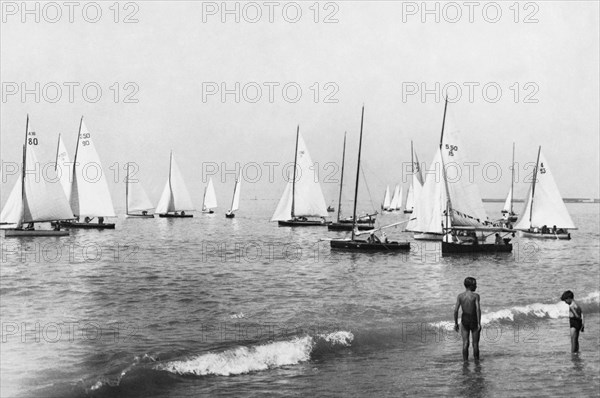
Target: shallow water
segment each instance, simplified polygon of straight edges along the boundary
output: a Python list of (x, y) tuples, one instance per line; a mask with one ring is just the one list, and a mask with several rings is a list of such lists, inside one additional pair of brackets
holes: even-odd
[[(537, 395), (544, 396), (590, 396), (600, 394), (599, 211), (598, 204), (567, 204), (578, 230), (571, 241), (536, 241), (516, 238), (512, 254), (440, 257), (438, 243), (414, 243), (410, 254), (367, 254), (331, 252), (324, 238), (345, 235), (320, 228), (289, 229), (267, 222), (276, 203), (272, 201), (246, 201), (234, 220), (226, 220), (223, 214), (197, 215), (192, 219), (118, 220), (115, 231), (74, 231), (69, 238), (3, 239), (0, 287), (2, 321), (1, 396), (140, 396), (194, 397), (200, 395), (235, 396), (463, 396), (472, 397)], [(476, 277), (483, 311), (482, 361), (462, 362), (460, 337), (451, 330), (454, 303), (466, 276)], [(586, 328), (580, 339), (581, 354), (571, 355), (566, 305), (559, 300), (562, 291), (572, 289), (585, 314)], [(388, 235), (396, 239), (410, 239), (410, 234), (392, 228)], [(498, 212), (501, 204), (486, 204), (489, 215)], [(393, 222), (406, 216), (388, 214), (383, 217)]]

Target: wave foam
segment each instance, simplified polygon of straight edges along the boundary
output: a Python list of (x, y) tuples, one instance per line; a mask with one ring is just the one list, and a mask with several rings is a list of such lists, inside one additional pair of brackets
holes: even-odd
[(298, 337), (288, 341), (280, 341), (267, 344), (249, 347), (241, 347), (217, 353), (211, 353), (199, 355), (192, 358), (178, 361), (173, 361), (163, 364), (156, 365), (154, 369), (182, 375), (195, 375), (199, 376), (212, 375), (229, 376), (270, 369), (288, 365), (294, 365), (309, 360), (316, 341), (321, 340), (334, 345), (349, 346), (354, 338), (351, 332), (339, 331), (326, 335), (320, 335), (315, 338), (310, 336)]

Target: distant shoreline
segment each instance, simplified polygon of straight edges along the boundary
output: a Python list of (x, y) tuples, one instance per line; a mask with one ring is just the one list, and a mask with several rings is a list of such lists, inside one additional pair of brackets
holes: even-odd
[[(600, 199), (586, 198), (563, 198), (564, 203), (600, 203)], [(483, 202), (496, 203), (501, 203), (505, 201), (505, 199), (500, 199), (489, 198), (485, 199), (482, 199)], [(513, 203), (523, 203), (524, 201), (525, 200), (519, 199), (515, 199), (514, 198)]]

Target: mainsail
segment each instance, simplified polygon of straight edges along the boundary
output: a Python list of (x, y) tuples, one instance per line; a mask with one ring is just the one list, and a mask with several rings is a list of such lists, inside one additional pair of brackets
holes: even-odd
[(390, 185), (386, 186), (386, 189), (382, 206), (383, 210), (388, 210), (390, 207), (391, 203), (390, 194), (390, 190), (389, 186)]
[(452, 118), (446, 118), (441, 145), (442, 160), (444, 167), (444, 177), (449, 197), (450, 213), (451, 226), (480, 226), (488, 221), (479, 190), (473, 180), (473, 176), (469, 174), (467, 159), (460, 138), (460, 132), (451, 121)]
[(289, 220), (295, 217), (328, 217), (326, 202), (319, 182), (314, 179), (311, 169), (314, 165), (301, 134), (298, 131), (297, 136), (296, 169), (296, 180), (294, 185), (294, 178), (289, 176), (284, 192), (270, 221), (284, 221)]
[(527, 199), (520, 218), (516, 224), (514, 229), (526, 230), (530, 228), (540, 228), (545, 225), (550, 228), (556, 225), (557, 228), (570, 229), (577, 229), (572, 220), (567, 210), (547, 162), (540, 148), (539, 153), (539, 159), (534, 178), (527, 194)]
[(60, 182), (66, 197), (68, 200), (70, 198), (73, 173), (72, 169), (73, 165), (70, 161), (70, 159), (63, 140), (61, 135), (59, 134), (58, 140), (56, 160), (55, 167), (56, 172), (60, 177)]
[(179, 168), (172, 153), (171, 151), (170, 160), (170, 167), (169, 176), (159, 202), (154, 212), (162, 214), (171, 212), (188, 211), (194, 210), (194, 207), (191, 198), (184, 181)]
[(204, 192), (203, 205), (202, 209), (203, 211), (218, 207), (217, 206), (217, 201), (216, 194), (213, 183), (212, 178), (210, 178)]
[(232, 212), (239, 209), (240, 193), (240, 177), (238, 174), (238, 178), (236, 180), (235, 184), (233, 197), (232, 202), (231, 209), (230, 209)]
[(81, 118), (77, 147), (74, 160), (75, 164), (73, 174), (70, 202), (74, 215), (78, 217), (116, 217), (106, 178), (101, 165), (100, 159), (94, 145), (92, 135)]
[(513, 194), (512, 187), (510, 188), (506, 198), (503, 209), (503, 212), (510, 213), (512, 209)]
[(397, 184), (394, 190), (394, 195), (393, 193), (392, 199), (390, 203), (390, 209), (393, 210), (398, 210), (401, 208), (402, 200), (402, 192), (401, 188), (399, 184)]
[(433, 233), (442, 234), (443, 213), (445, 210), (447, 201), (442, 170), (441, 152), (438, 148), (430, 165), (429, 171), (426, 174), (425, 182), (419, 195), (419, 201), (415, 206), (411, 217), (406, 229), (408, 231), (427, 233)]
[[(423, 179), (421, 169), (417, 155), (416, 151), (412, 150), (412, 175), (411, 184), (409, 187), (406, 200), (405, 207), (406, 210), (410, 211), (414, 210), (415, 205), (419, 200), (423, 184)], [(411, 149), (412, 147), (412, 141), (411, 143)]]
[(128, 162), (127, 167), (127, 176), (126, 180), (127, 188), (127, 213), (139, 211), (148, 211), (154, 207), (142, 185), (139, 180), (130, 178), (129, 171), (130, 166)]

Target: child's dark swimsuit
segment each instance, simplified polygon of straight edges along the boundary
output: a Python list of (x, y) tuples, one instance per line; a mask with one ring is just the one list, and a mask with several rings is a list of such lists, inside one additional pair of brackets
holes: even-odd
[(575, 328), (578, 331), (580, 331), (582, 327), (582, 319), (580, 318), (570, 317), (569, 320), (570, 326), (571, 328)]
[(472, 314), (463, 312), (461, 318), (461, 322), (465, 330), (470, 331), (476, 331), (478, 327), (477, 317), (476, 314)]

